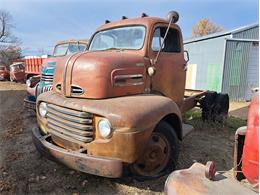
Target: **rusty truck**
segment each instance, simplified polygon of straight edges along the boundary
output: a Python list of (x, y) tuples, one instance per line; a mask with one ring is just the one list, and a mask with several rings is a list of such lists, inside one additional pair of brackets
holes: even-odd
[[(121, 20), (113, 22), (107, 20), (91, 37), (87, 51), (58, 59), (53, 82), (53, 90), (39, 95), (37, 99), (36, 106), (38, 127), (32, 129), (33, 140), (37, 149), (48, 157), (74, 169), (91, 174), (113, 178), (121, 177), (125, 174), (138, 178), (148, 179), (158, 177), (171, 172), (176, 167), (179, 151), (179, 144), (185, 133), (182, 126), (182, 114), (196, 106), (202, 106), (202, 102), (209, 92), (201, 90), (185, 90), (185, 83), (188, 55), (184, 50), (181, 29), (176, 23), (179, 17), (178, 12), (170, 11), (166, 19), (155, 17), (151, 17), (144, 13), (140, 17), (131, 19), (123, 16)], [(207, 106), (207, 110), (214, 109), (208, 100)], [(227, 114), (227, 109), (221, 111)]]

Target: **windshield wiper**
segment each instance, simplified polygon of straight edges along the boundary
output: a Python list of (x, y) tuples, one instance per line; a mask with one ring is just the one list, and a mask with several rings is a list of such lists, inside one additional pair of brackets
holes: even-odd
[(109, 48), (103, 50), (124, 50), (121, 48), (111, 47)]

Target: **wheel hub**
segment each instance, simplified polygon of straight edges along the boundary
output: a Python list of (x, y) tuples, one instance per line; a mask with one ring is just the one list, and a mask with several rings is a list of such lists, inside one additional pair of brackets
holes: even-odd
[(157, 132), (153, 132), (152, 135), (147, 144), (143, 154), (141, 158), (134, 164), (134, 168), (137, 173), (144, 176), (150, 176), (159, 174), (165, 167), (170, 157), (170, 145), (168, 141), (165, 136)]

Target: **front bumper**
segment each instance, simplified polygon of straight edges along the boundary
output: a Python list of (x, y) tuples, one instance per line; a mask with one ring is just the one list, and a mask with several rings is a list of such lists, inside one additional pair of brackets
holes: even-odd
[(0, 81), (2, 81), (6, 80), (5, 77), (6, 76), (0, 75)]
[(24, 100), (24, 107), (28, 109), (31, 109), (35, 111), (36, 109), (36, 101), (29, 97), (26, 97)]
[(51, 160), (59, 162), (73, 169), (83, 172), (95, 175), (112, 178), (118, 178), (122, 176), (123, 169), (123, 165), (122, 161), (115, 159), (104, 158), (100, 157), (96, 157), (85, 154), (78, 151), (73, 151), (64, 149), (51, 143), (51, 136), (49, 135), (42, 136), (39, 131), (37, 127), (32, 128), (32, 138), (37, 150)]

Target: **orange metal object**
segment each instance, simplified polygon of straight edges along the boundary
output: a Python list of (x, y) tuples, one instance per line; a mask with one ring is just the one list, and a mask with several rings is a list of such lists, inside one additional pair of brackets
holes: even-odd
[(215, 176), (213, 181), (205, 177), (205, 171), (207, 168), (206, 166), (200, 163), (194, 163), (190, 168), (186, 169), (178, 170), (171, 173), (166, 180), (165, 187), (164, 191), (165, 195), (221, 195), (219, 194), (228, 195), (255, 195), (256, 193), (248, 188), (245, 187), (238, 182), (234, 179), (228, 178), (220, 173), (216, 172)]
[(250, 105), (248, 116), (248, 120), (246, 134), (244, 146), (243, 150), (242, 163), (242, 170), (244, 175), (250, 183), (254, 185), (254, 186), (258, 186), (259, 184), (259, 97), (257, 94), (252, 100), (251, 104)]
[(45, 57), (29, 56), (25, 58), (25, 73), (28, 75), (36, 75), (40, 74), (42, 63), (44, 59), (46, 59)]

